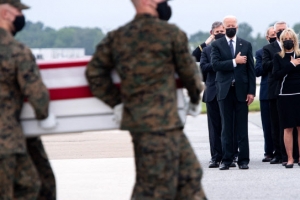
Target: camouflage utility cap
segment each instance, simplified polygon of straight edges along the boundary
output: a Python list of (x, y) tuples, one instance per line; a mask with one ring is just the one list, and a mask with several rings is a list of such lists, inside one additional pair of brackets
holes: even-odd
[(0, 0), (0, 4), (9, 4), (21, 10), (26, 9), (30, 8), (26, 5), (20, 2), (22, 1), (19, 0)]

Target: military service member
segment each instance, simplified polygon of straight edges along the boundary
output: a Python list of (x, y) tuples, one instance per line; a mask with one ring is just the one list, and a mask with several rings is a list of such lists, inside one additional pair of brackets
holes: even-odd
[[(185, 34), (177, 27), (166, 22), (171, 17), (171, 9), (165, 0), (132, 0), (137, 14), (131, 22), (120, 28), (109, 33), (98, 46), (96, 52), (88, 65), (86, 73), (92, 93), (113, 108), (116, 113), (123, 110), (121, 129), (130, 131), (134, 147), (136, 170), (136, 181), (131, 199), (138, 200), (162, 199), (167, 200), (181, 199), (194, 200), (206, 199), (201, 183), (202, 171), (201, 167), (188, 140), (182, 130), (184, 125), (179, 116), (177, 110), (176, 85), (173, 74), (178, 74), (183, 84), (187, 89), (191, 100), (190, 107), (195, 108), (200, 99), (200, 94), (203, 89), (201, 82), (200, 73), (193, 58), (189, 52), (187, 38)], [(121, 77), (121, 87), (120, 91), (113, 83), (110, 73), (114, 68)]]
[(27, 138), (26, 141), (28, 152), (38, 172), (41, 183), (41, 188), (38, 196), (38, 200), (55, 200), (56, 198), (56, 186), (55, 177), (51, 166), (47, 155), (40, 137), (35, 137), (31, 138)]
[(48, 114), (49, 96), (48, 92), (41, 79), (38, 67), (30, 50), (22, 44), (15, 40), (13, 36), (25, 26), (25, 19), (22, 13), (23, 9), (29, 8), (20, 2), (20, 0), (0, 0), (0, 76), (0, 113), (1, 117), (0, 122), (0, 199), (22, 199), (26, 200), (37, 199), (46, 200), (55, 199), (55, 179), (49, 162), (40, 139), (36, 138), (27, 139), (27, 144), (28, 150), (33, 159), (33, 162), (27, 151), (25, 139), (20, 122), (20, 114), (24, 99), (26, 97), (35, 110), (36, 118), (40, 120), (40, 124), (42, 128), (50, 128), (55, 126), (55, 116)]

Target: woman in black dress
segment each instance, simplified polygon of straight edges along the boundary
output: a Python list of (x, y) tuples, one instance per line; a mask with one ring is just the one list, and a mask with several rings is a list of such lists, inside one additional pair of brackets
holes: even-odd
[[(280, 120), (280, 124), (284, 131), (284, 142), (286, 150), (288, 157), (288, 161), (285, 168), (292, 168), (294, 163), (293, 154), (293, 128), (297, 126), (298, 132), (298, 143), (300, 148), (300, 53), (297, 35), (295, 33), (293, 30), (289, 28), (282, 32), (280, 37), (280, 41), (282, 49), (279, 53), (274, 56), (273, 65), (273, 73), (272, 78), (277, 79), (278, 83), (276, 94), (278, 94), (278, 109)], [(300, 163), (297, 164), (300, 166)]]

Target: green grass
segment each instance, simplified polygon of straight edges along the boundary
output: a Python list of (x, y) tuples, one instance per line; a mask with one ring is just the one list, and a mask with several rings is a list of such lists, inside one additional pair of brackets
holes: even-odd
[[(260, 111), (260, 104), (259, 100), (255, 100), (249, 107), (249, 112), (255, 112)], [(207, 113), (206, 106), (206, 105), (203, 101), (202, 104), (202, 112), (200, 113), (205, 114)]]

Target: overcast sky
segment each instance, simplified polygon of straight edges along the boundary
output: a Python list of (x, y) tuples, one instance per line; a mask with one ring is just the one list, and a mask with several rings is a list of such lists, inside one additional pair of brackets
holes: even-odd
[[(259, 32), (264, 33), (269, 24), (279, 20), (286, 21), (291, 27), (296, 23), (300, 22), (299, 12), (300, 6), (300, 0), (295, 0), (285, 3), (281, 0), (225, 0), (174, 0), (170, 2), (173, 12), (170, 22), (176, 24), (189, 35), (193, 34), (200, 30), (208, 32), (213, 21), (222, 21), (223, 17), (227, 15), (234, 15), (238, 18), (239, 23), (246, 22), (252, 26), (255, 35)], [(28, 20), (35, 22), (39, 21), (50, 27), (57, 29), (67, 26), (94, 27), (98, 27), (102, 29), (106, 32), (114, 29), (131, 20), (134, 16), (134, 10), (130, 0), (20, 0), (32, 8), (23, 12)]]

